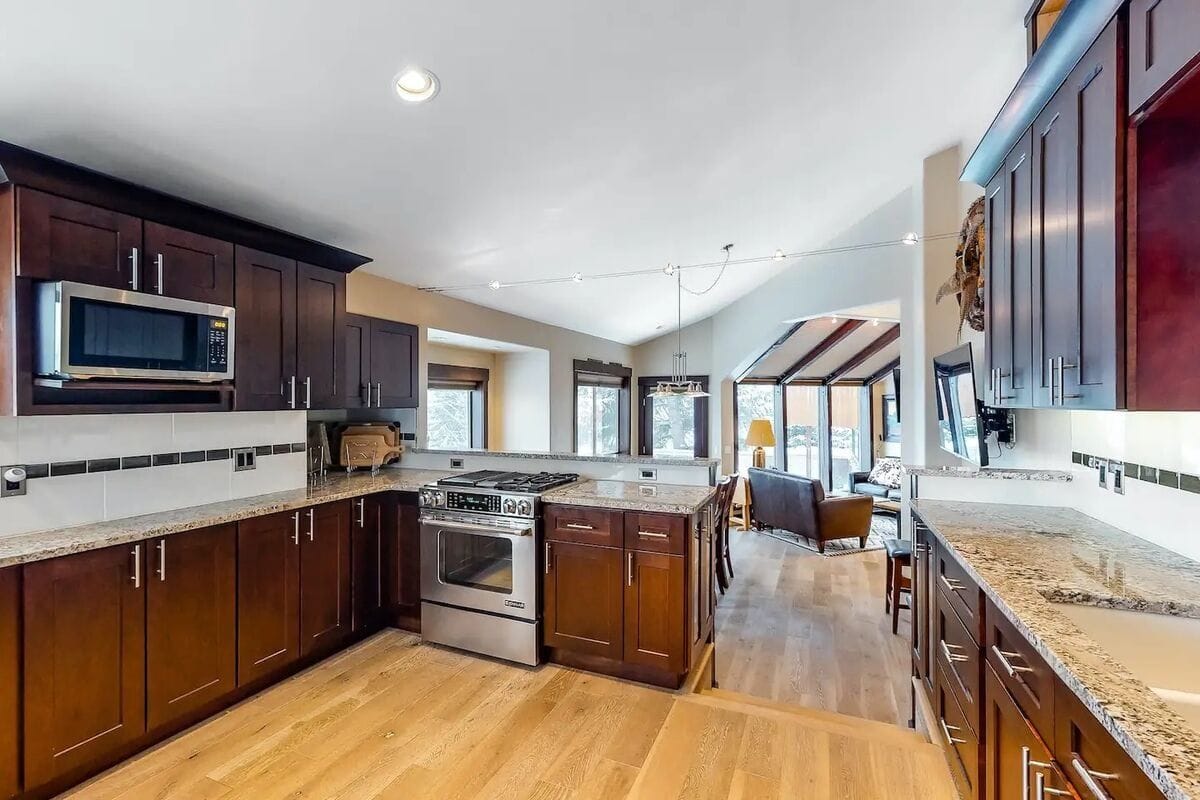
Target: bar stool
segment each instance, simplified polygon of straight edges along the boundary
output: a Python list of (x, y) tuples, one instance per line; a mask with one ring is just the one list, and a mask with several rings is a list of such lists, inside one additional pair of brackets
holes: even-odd
[[(910, 577), (904, 574), (904, 568), (912, 568), (912, 542), (898, 539), (885, 539), (884, 544), (887, 560), (885, 598), (885, 613), (890, 611), (892, 618), (892, 631), (894, 635), (898, 633), (898, 617), (900, 608), (911, 609), (912, 582)], [(901, 592), (909, 593), (909, 603), (900, 606)]]

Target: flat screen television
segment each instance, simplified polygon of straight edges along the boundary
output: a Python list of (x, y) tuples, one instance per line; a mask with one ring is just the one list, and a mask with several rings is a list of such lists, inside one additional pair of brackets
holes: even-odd
[(944, 449), (981, 467), (987, 465), (986, 431), (982, 420), (976, 395), (971, 344), (967, 343), (933, 359), (934, 393), (936, 398), (940, 445)]

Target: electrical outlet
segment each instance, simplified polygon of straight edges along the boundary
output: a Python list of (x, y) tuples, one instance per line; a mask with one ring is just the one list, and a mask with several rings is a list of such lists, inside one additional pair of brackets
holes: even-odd
[(1108, 460), (1097, 459), (1096, 464), (1098, 468), (1098, 486), (1103, 489), (1108, 489)]
[(0, 497), (21, 496), (26, 494), (27, 473), (22, 466), (5, 466), (0, 468)]
[(1124, 473), (1124, 466), (1123, 462), (1110, 462), (1110, 470), (1112, 474), (1112, 489), (1117, 494), (1125, 494)]
[(232, 450), (233, 469), (235, 472), (252, 470), (256, 469), (256, 455), (255, 448), (250, 447), (248, 448), (236, 448)]
[(653, 468), (639, 468), (639, 481), (657, 481), (657, 470)]
[(465, 469), (465, 459), (452, 457), (450, 459), (450, 469), (455, 470), (461, 470)]

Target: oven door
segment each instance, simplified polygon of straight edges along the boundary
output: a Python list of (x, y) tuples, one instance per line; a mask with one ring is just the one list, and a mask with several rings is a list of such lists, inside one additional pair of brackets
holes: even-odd
[(37, 287), (37, 373), (65, 379), (114, 378), (214, 382), (233, 380), (234, 308), (70, 282), (39, 283)]
[(534, 524), (485, 519), (462, 520), (432, 516), (421, 518), (421, 583), (423, 600), (527, 620), (537, 620), (537, 556)]

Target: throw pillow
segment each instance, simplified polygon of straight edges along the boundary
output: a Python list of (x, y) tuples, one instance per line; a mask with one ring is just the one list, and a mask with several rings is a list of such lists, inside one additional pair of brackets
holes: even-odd
[(902, 467), (900, 459), (896, 458), (881, 458), (873, 467), (868, 478), (869, 482), (895, 489), (899, 489), (901, 485)]

